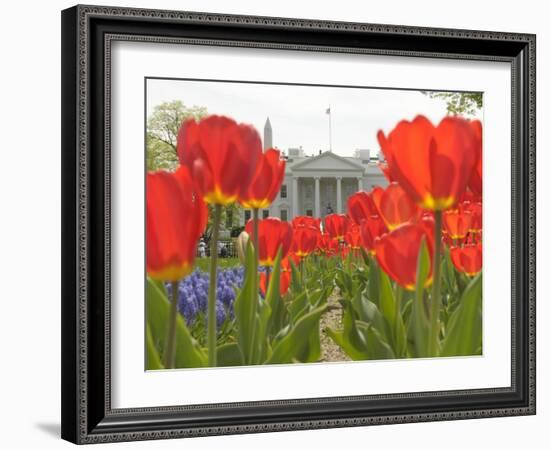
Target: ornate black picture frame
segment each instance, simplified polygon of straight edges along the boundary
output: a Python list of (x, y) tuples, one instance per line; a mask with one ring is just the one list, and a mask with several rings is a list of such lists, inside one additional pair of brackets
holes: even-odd
[[(535, 414), (535, 36), (528, 34), (427, 28), (280, 18), (242, 16), (91, 6), (76, 6), (62, 11), (62, 438), (79, 444), (90, 443), (323, 428)], [(508, 62), (512, 68), (512, 174), (512, 325), (512, 386), (501, 388), (305, 399), (128, 409), (113, 409), (111, 405), (110, 300), (110, 182), (110, 51), (112, 42), (119, 40), (165, 43), (192, 42), (196, 44), (321, 51)]]

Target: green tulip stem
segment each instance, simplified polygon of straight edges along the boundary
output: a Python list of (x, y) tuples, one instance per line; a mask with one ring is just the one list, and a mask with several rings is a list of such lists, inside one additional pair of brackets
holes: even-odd
[(253, 210), (253, 244), (255, 256), (254, 262), (255, 260), (254, 270), (255, 276), (254, 281), (255, 279), (255, 287), (254, 291), (257, 298), (259, 290), (259, 275), (258, 271), (259, 267), (259, 234), (258, 236), (259, 230), (259, 209), (255, 208)]
[(441, 299), (441, 250), (442, 228), (442, 211), (434, 211), (435, 224), (433, 266), (433, 283), (431, 304), (430, 325), (430, 356), (434, 357), (438, 355), (439, 347), (439, 319)]
[(217, 203), (214, 207), (212, 233), (210, 247), (210, 275), (208, 295), (207, 333), (208, 359), (208, 363), (210, 367), (215, 367), (217, 364), (216, 343), (217, 339), (216, 320), (216, 301), (217, 279), (218, 240), (219, 234), (219, 229), (221, 218), (222, 206)]
[(172, 294), (168, 322), (168, 328), (165, 351), (163, 357), (163, 364), (166, 369), (171, 369), (175, 367), (175, 358), (176, 354), (175, 350), (176, 346), (176, 325), (178, 310), (177, 311), (178, 299), (178, 294), (179, 282), (174, 280), (171, 284)]
[(266, 282), (265, 293), (267, 297), (267, 292), (269, 287), (271, 271), (271, 267), (269, 266), (267, 266), (266, 269)]
[(398, 325), (399, 319), (401, 315), (401, 307), (403, 295), (403, 288), (396, 283), (395, 296), (395, 301), (394, 330), (394, 339), (396, 343), (396, 347), (397, 349), (398, 335)]
[[(255, 345), (256, 325), (256, 314), (259, 296), (260, 295), (259, 288), (259, 215), (259, 208), (252, 208), (253, 232), (253, 242), (252, 242), (254, 250), (254, 263), (252, 268), (253, 272), (253, 286), (251, 302), (251, 316), (253, 319), (252, 339), (249, 345)], [(251, 350), (252, 359), (254, 356), (254, 346)], [(249, 360), (248, 363), (252, 363), (252, 360)], [(248, 266), (245, 270), (249, 270)]]

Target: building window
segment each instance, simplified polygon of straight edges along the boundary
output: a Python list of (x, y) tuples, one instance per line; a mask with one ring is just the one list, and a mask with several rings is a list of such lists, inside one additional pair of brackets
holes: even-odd
[(245, 225), (251, 218), (251, 211), (249, 210), (245, 210), (244, 213)]
[(280, 213), (280, 217), (282, 221), (287, 221), (288, 219), (288, 211), (286, 209), (282, 209)]
[(282, 186), (281, 184), (280, 197), (281, 198), (287, 198), (287, 186), (288, 185), (284, 184)]
[(233, 227), (233, 211), (231, 210), (227, 210), (226, 215), (226, 229), (229, 229)]
[(307, 209), (306, 211), (306, 215), (310, 217), (314, 216), (313, 215), (313, 211), (311, 209)]
[(269, 217), (269, 211), (270, 210), (266, 209), (262, 211), (262, 218), (265, 219)]

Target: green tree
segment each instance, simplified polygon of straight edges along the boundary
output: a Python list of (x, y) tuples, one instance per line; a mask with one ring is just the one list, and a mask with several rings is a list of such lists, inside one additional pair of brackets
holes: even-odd
[(186, 106), (180, 99), (175, 101), (165, 102), (156, 106), (147, 121), (146, 145), (147, 147), (147, 166), (148, 170), (173, 170), (177, 165), (177, 155), (176, 150), (178, 130), (184, 120), (192, 118), (198, 120), (207, 115), (207, 108), (202, 106)]
[(473, 115), (483, 107), (483, 93), (453, 92), (445, 92), (423, 91), (423, 94), (433, 98), (441, 99), (446, 102), (447, 108), (447, 112), (452, 115)]

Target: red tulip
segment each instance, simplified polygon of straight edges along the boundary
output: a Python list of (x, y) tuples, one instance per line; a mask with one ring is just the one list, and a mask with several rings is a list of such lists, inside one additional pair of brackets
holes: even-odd
[(458, 117), (445, 117), (436, 128), (425, 116), (418, 116), (411, 122), (403, 120), (386, 137), (382, 131), (378, 131), (378, 140), (386, 158), (392, 175), (395, 179), (418, 205), (427, 210), (443, 210), (453, 207), (458, 201), (467, 187), (473, 170), (478, 161), (477, 143), (474, 128), (469, 121)]
[(461, 247), (454, 247), (450, 249), (450, 255), (452, 263), (458, 271), (466, 274), (471, 277), (474, 276), (482, 270), (482, 246), (481, 242), (476, 244), (468, 244)]
[[(287, 255), (292, 243), (293, 230), (289, 223), (278, 218), (274, 217), (270, 217), (258, 221), (258, 229), (259, 261), (260, 265), (272, 266), (274, 263), (280, 247), (283, 259)], [(251, 218), (245, 226), (245, 230), (249, 235), (254, 243), (254, 230), (253, 221)]]
[(325, 217), (325, 229), (326, 231), (332, 239), (339, 240), (343, 239), (348, 229), (349, 221), (348, 217), (343, 214), (330, 214)]
[(404, 190), (396, 183), (391, 183), (385, 190), (380, 197), (379, 206), (379, 212), (390, 231), (401, 224), (411, 220), (417, 213), (418, 209), (414, 203)]
[(295, 228), (299, 226), (310, 226), (320, 230), (320, 219), (309, 216), (297, 216), (293, 218), (292, 222), (292, 226)]
[(378, 214), (377, 208), (374, 202), (369, 193), (363, 191), (359, 191), (349, 197), (347, 201), (347, 210), (350, 217), (357, 225), (360, 225), (362, 221), (372, 216)]
[(349, 228), (344, 237), (344, 239), (346, 243), (350, 248), (355, 249), (359, 249), (361, 246), (361, 239), (360, 230), (358, 226), (354, 226)]
[[(280, 280), (279, 291), (281, 296), (284, 296), (288, 291), (290, 285), (291, 275), (290, 271), (280, 271)], [(267, 283), (267, 276), (265, 272), (260, 272), (259, 286), (262, 294), (265, 297), (268, 288)], [(268, 281), (271, 283), (272, 278)]]
[(469, 184), (469, 188), (476, 194), (481, 197), (482, 193), (482, 126), (480, 120), (476, 120), (471, 123), (471, 125), (475, 133), (476, 141), (476, 150), (478, 154), (478, 158), (477, 163), (472, 172)]
[(467, 210), (463, 211), (456, 209), (454, 210), (448, 210), (443, 213), (443, 221), (444, 229), (450, 238), (451, 239), (463, 239), (471, 228), (472, 216), (471, 212)]
[(389, 233), (385, 234), (375, 242), (376, 258), (380, 266), (390, 277), (407, 290), (414, 290), (416, 285), (416, 276), (418, 255), (421, 247), (421, 242), (425, 240), (430, 257), (430, 268), (426, 285), (431, 284), (432, 274), (432, 262), (434, 249), (433, 222), (429, 219), (424, 219), (422, 222), (413, 224), (409, 223), (401, 225)]
[(470, 227), (470, 231), (474, 233), (480, 233), (482, 229), (482, 203), (480, 202), (471, 203), (463, 202), (463, 209), (471, 212), (472, 218)]
[(262, 145), (260, 137), (256, 130), (251, 126), (240, 124), (229, 118), (215, 115), (203, 119), (198, 122), (192, 119), (184, 121), (178, 132), (177, 143), (177, 152), (181, 164), (187, 166), (197, 184), (200, 193), (206, 202), (212, 204), (226, 205), (235, 201), (241, 193), (250, 186), (256, 174), (258, 163), (262, 155)]
[(294, 228), (293, 231), (293, 245), (292, 249), (295, 254), (300, 258), (304, 257), (308, 255), (314, 251), (317, 245), (318, 237), (319, 230), (311, 226), (300, 225)]
[(197, 241), (204, 231), (207, 220), (207, 209), (201, 198), (196, 195), (195, 188), (187, 168), (180, 166), (176, 172), (172, 173), (164, 171), (147, 173), (146, 196), (146, 260), (147, 272), (151, 278), (164, 281), (177, 281), (192, 272), (196, 249)]
[(285, 167), (285, 161), (280, 159), (280, 152), (275, 149), (268, 149), (260, 158), (255, 174), (250, 184), (244, 186), (240, 196), (239, 201), (244, 208), (266, 208), (270, 205), (280, 189), (284, 177)]
[(331, 256), (335, 255), (338, 251), (340, 246), (338, 241), (332, 239), (328, 234), (324, 233), (319, 233), (318, 236), (317, 248), (319, 251), (327, 256)]
[(378, 238), (388, 231), (384, 222), (379, 216), (374, 216), (362, 222), (360, 228), (360, 232), (361, 240), (363, 247), (373, 255), (375, 254), (375, 242), (377, 238)]

